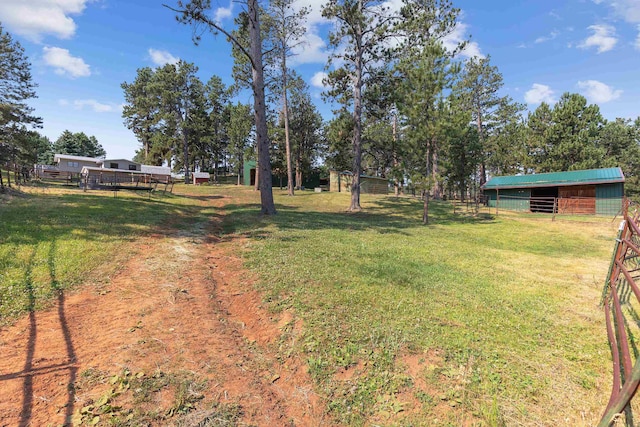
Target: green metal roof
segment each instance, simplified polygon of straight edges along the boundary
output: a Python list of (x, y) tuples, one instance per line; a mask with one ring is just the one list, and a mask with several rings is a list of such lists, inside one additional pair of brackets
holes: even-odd
[(598, 184), (624, 182), (625, 178), (620, 168), (605, 168), (603, 169), (597, 169), (544, 173), (527, 175), (505, 176), (494, 177), (484, 184), (482, 188), (487, 189), (522, 188), (547, 187)]

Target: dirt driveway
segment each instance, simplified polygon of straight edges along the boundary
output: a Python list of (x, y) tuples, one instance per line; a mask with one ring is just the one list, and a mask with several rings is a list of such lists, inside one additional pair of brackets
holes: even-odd
[[(0, 426), (55, 426), (81, 423), (144, 425), (207, 425), (310, 426), (329, 425), (320, 400), (314, 392), (304, 361), (279, 351), (285, 340), (295, 340), (301, 328), (291, 312), (272, 314), (262, 308), (261, 295), (253, 289), (253, 277), (243, 267), (238, 254), (244, 244), (241, 237), (233, 236), (221, 241), (214, 236), (218, 223), (211, 221), (181, 232), (171, 227), (128, 243), (117, 266), (105, 280), (87, 283), (74, 292), (61, 294), (51, 309), (32, 313), (0, 331)], [(222, 206), (227, 199), (202, 200), (202, 204)]]

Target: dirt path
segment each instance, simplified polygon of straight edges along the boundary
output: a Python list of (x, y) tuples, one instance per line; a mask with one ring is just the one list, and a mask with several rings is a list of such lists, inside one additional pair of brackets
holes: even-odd
[[(81, 409), (93, 404), (95, 412), (106, 391), (130, 372), (157, 384), (143, 400), (144, 390), (125, 388), (119, 397), (114, 395), (100, 420), (100, 424), (106, 423), (108, 416), (139, 416), (137, 412), (124, 410), (116, 405), (147, 411), (145, 421), (152, 425), (234, 425), (213, 423), (214, 416), (224, 408), (234, 408), (233, 423), (237, 425), (282, 426), (311, 426), (328, 425), (320, 400), (314, 392), (304, 361), (277, 352), (282, 339), (295, 340), (299, 328), (291, 313), (285, 312), (275, 316), (261, 308), (261, 296), (253, 288), (251, 275), (243, 269), (241, 260), (235, 254), (242, 243), (241, 238), (217, 241), (213, 234), (218, 224), (212, 222), (194, 227), (187, 233), (177, 231), (140, 238), (128, 248), (132, 254), (105, 284), (87, 284), (75, 293), (60, 294), (53, 308), (26, 316), (11, 326), (0, 330), (0, 426), (27, 426), (68, 425), (79, 420)], [(202, 201), (223, 206), (225, 199)], [(188, 377), (192, 382), (177, 381)]]

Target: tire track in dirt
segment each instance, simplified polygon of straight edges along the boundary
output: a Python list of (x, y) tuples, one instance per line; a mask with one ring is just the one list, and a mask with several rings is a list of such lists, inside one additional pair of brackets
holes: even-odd
[[(208, 381), (203, 399), (188, 417), (195, 425), (205, 406), (213, 402), (236, 403), (242, 407), (241, 425), (276, 426), (318, 426), (332, 424), (324, 416), (322, 402), (314, 392), (304, 361), (293, 357), (279, 358), (277, 346), (283, 327), (295, 324), (294, 333), (300, 329), (291, 312), (285, 312), (276, 317), (262, 308), (260, 294), (253, 289), (253, 277), (242, 267), (242, 260), (232, 254), (242, 238), (234, 236), (219, 242), (213, 235), (218, 225), (212, 221), (191, 234), (168, 230), (169, 235), (159, 233), (137, 239), (125, 249), (132, 254), (106, 285), (88, 283), (72, 293), (61, 294), (51, 309), (32, 313), (0, 331), (0, 426), (36, 426), (71, 424), (71, 417), (83, 406), (99, 398), (106, 388), (104, 381), (78, 388), (75, 384), (89, 372), (120, 373), (125, 366), (133, 372), (169, 372), (188, 371)], [(160, 393), (152, 403), (161, 409), (171, 404), (172, 393)], [(225, 200), (206, 200), (201, 203), (222, 208)], [(154, 425), (173, 424), (176, 420), (170, 419)]]

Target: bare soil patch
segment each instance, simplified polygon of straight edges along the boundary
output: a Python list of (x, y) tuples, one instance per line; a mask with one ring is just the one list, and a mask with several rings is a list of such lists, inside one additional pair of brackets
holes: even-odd
[[(211, 222), (186, 233), (168, 229), (127, 244), (130, 256), (118, 272), (103, 283), (89, 283), (72, 293), (61, 293), (53, 307), (45, 311), (31, 313), (0, 332), (0, 426), (31, 426), (68, 425), (89, 420), (88, 416), (103, 411), (97, 423), (106, 425), (109, 420), (142, 420), (149, 425), (205, 425), (314, 426), (332, 424), (325, 416), (321, 399), (316, 395), (304, 361), (292, 356), (284, 357), (277, 347), (286, 328), (288, 339), (300, 329), (293, 313), (285, 311), (276, 315), (263, 308), (261, 296), (252, 286), (254, 278), (243, 268), (241, 259), (234, 255), (242, 238), (231, 238), (220, 241), (212, 236), (218, 224)], [(233, 424), (214, 424), (215, 419), (224, 415), (221, 408), (237, 408), (227, 419)], [(201, 204), (223, 206), (225, 199), (201, 200)]]

